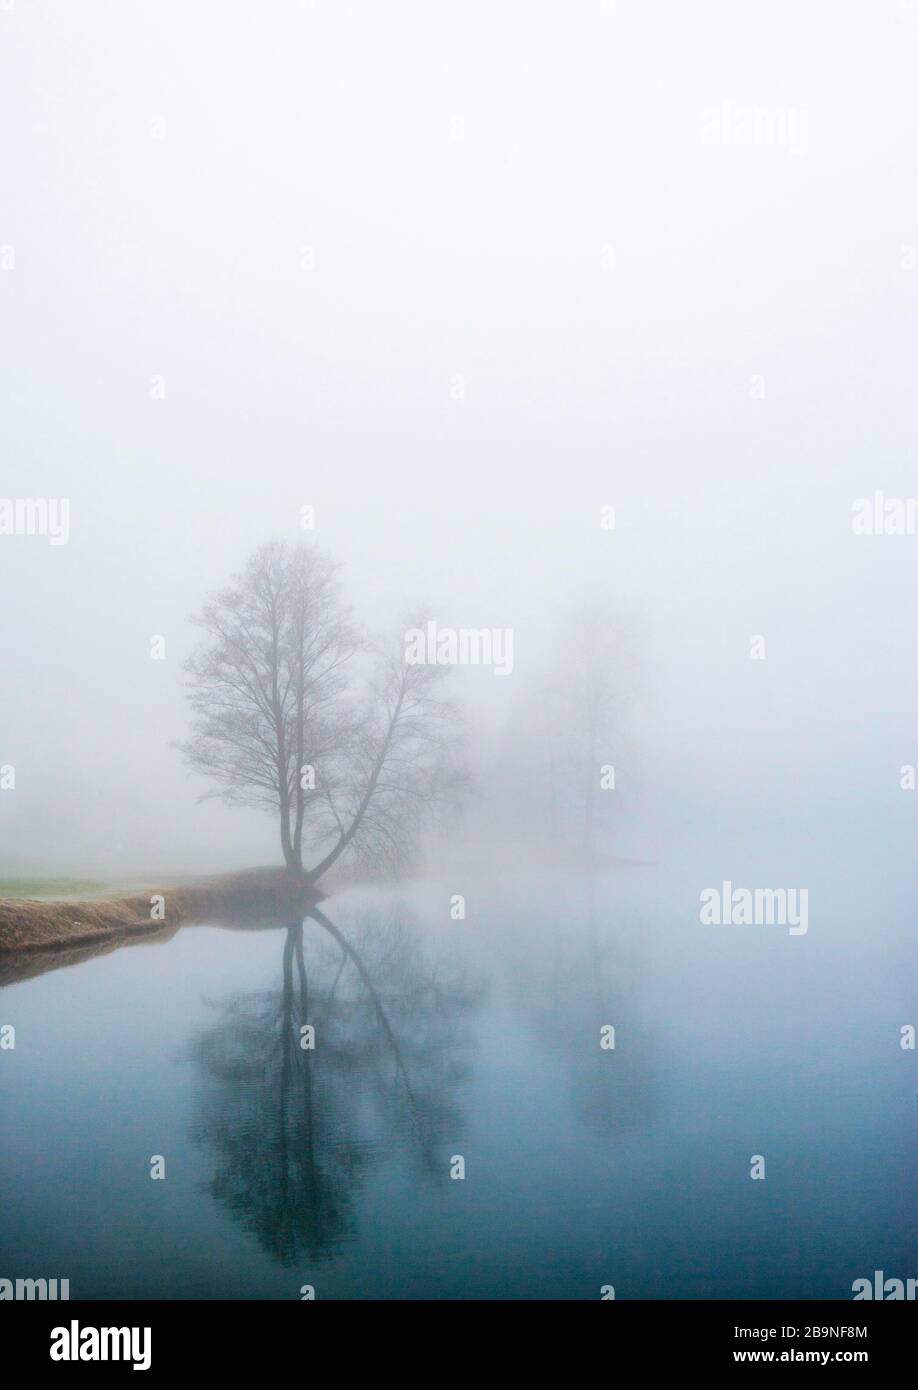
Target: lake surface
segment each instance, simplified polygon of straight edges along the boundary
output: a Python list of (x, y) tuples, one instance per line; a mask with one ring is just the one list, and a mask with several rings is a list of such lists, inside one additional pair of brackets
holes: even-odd
[[(320, 1298), (598, 1298), (605, 1284), (620, 1298), (849, 1298), (856, 1277), (916, 1275), (915, 1151), (918, 1132), (916, 1053), (900, 1048), (900, 1027), (915, 1022), (913, 908), (905, 885), (880, 873), (810, 876), (808, 934), (792, 937), (783, 926), (700, 926), (699, 891), (724, 875), (698, 866), (625, 868), (592, 880), (544, 873), (343, 892), (320, 904), (326, 920), (249, 930), (193, 926), (157, 942), (129, 945), (0, 989), (0, 1022), (16, 1025), (16, 1050), (1, 1052), (0, 1276), (70, 1278), (72, 1298), (298, 1298), (305, 1284)], [(466, 920), (450, 920), (450, 896), (465, 893)], [(765, 1157), (765, 1180), (751, 1180), (752, 1155)], [(762, 866), (747, 865), (748, 882), (770, 882)], [(303, 1024), (315, 1027), (315, 1048), (301, 1047)], [(600, 1046), (603, 1026), (614, 1026), (615, 1049)], [(152, 1157), (164, 1159), (165, 1179), (150, 1178)]]

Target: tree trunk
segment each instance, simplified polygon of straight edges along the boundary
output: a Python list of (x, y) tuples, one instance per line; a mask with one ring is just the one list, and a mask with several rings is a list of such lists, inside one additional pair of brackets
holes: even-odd
[(371, 802), (392, 740), (393, 732), (400, 718), (404, 697), (404, 680), (395, 705), (381, 749), (378, 755), (362, 800), (348, 828), (343, 832), (330, 852), (305, 875), (313, 883), (332, 866), (348, 846), (359, 829), (367, 809)]
[(302, 872), (302, 863), (301, 856), (292, 843), (290, 834), (289, 821), (286, 813), (282, 811), (280, 826), (282, 848), (287, 869), (293, 872)]

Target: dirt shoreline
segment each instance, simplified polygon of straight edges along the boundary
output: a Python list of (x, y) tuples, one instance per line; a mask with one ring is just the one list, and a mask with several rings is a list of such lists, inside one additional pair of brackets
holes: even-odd
[(254, 924), (261, 918), (267, 926), (287, 921), (324, 897), (307, 880), (294, 878), (282, 869), (257, 869), (212, 878), (197, 883), (151, 890), (112, 899), (43, 900), (38, 898), (0, 899), (0, 954), (74, 949), (103, 942), (156, 936), (168, 928), (209, 922)]

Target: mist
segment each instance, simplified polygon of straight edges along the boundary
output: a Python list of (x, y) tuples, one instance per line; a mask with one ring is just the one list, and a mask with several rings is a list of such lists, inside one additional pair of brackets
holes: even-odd
[[(608, 848), (650, 859), (698, 824), (729, 841), (770, 832), (911, 842), (911, 800), (898, 789), (899, 766), (914, 761), (915, 656), (899, 615), (915, 584), (914, 537), (852, 534), (856, 498), (914, 493), (910, 425), (916, 282), (904, 253), (915, 235), (914, 106), (906, 97), (917, 32), (907, 8), (870, 13), (857, 4), (703, 6), (705, 44), (697, 43), (698, 9), (675, 5), (276, 5), (112, 7), (20, 4), (0, 16), (8, 149), (0, 241), (15, 248), (14, 268), (1, 276), (4, 496), (70, 499), (69, 543), (16, 534), (0, 539), (4, 594), (1, 762), (16, 765), (16, 794), (0, 796), (3, 872), (183, 872), (271, 860), (274, 832), (265, 817), (206, 804), (170, 746), (186, 729), (181, 667), (194, 643), (187, 616), (268, 538), (302, 539), (302, 508), (314, 507), (313, 541), (342, 563), (347, 596), (366, 624), (386, 629), (416, 600), (441, 624), (514, 630), (513, 675), (458, 668), (453, 685), (472, 713), (480, 774), (499, 785), (501, 729), (529, 701), (558, 627), (583, 599), (604, 594), (611, 626), (625, 620), (640, 634), (641, 697), (609, 750), (623, 807)], [(703, 121), (727, 104), (807, 113), (806, 142), (710, 144)], [(749, 659), (753, 636), (766, 637), (766, 660)], [(537, 774), (548, 777), (537, 741), (529, 753)], [(165, 660), (150, 659), (153, 637), (165, 639)]]
[(914, 381), (918, 325), (918, 7), (839, 0), (659, 0), (239, 0), (151, 5), (0, 0), (0, 1082), (13, 1124), (5, 1129), (0, 1298), (46, 1280), (80, 1300), (176, 1300), (528, 1299), (747, 1300), (914, 1298), (914, 937), (918, 660), (908, 615), (918, 596)]

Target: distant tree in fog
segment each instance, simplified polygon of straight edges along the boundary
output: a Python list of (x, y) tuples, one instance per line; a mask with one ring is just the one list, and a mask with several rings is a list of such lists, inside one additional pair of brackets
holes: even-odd
[(597, 837), (607, 825), (618, 797), (625, 724), (635, 693), (636, 662), (633, 638), (613, 602), (603, 595), (591, 595), (571, 609), (560, 623), (544, 664), (532, 687), (521, 691), (520, 706), (513, 712), (499, 763), (505, 774), (506, 792), (515, 803), (516, 824), (522, 833), (565, 854), (575, 852), (589, 858), (597, 851)]
[(604, 794), (601, 788), (601, 767), (614, 768), (624, 694), (622, 643), (606, 606), (597, 599), (585, 602), (568, 616), (557, 650), (557, 695), (564, 760), (572, 779), (571, 794), (582, 810), (581, 831), (582, 848), (587, 856), (592, 855), (598, 798)]
[(230, 804), (262, 807), (277, 816), (284, 861), (291, 871), (302, 873), (306, 849), (319, 858), (307, 875), (315, 880), (348, 851), (388, 863), (403, 859), (416, 829), (462, 784), (454, 757), (455, 710), (439, 694), (444, 668), (405, 664), (401, 649), (386, 654), (361, 636), (341, 598), (336, 565), (315, 546), (271, 542), (259, 548), (232, 582), (207, 602), (195, 620), (205, 637), (186, 664), (193, 721), (190, 738), (180, 746), (188, 765), (213, 783), (211, 794)]

